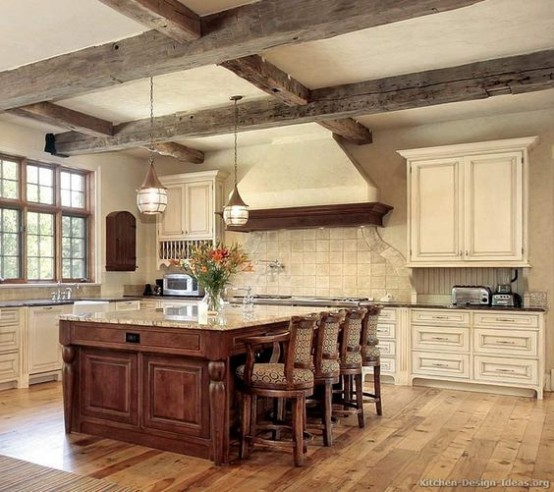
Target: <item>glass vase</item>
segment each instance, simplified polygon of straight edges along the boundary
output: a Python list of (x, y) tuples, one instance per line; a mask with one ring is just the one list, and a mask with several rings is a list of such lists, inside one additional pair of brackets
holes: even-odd
[(207, 306), (207, 311), (208, 316), (218, 316), (221, 312), (223, 308), (224, 304), (223, 297), (224, 286), (220, 287), (218, 286), (204, 286), (205, 294), (203, 301)]

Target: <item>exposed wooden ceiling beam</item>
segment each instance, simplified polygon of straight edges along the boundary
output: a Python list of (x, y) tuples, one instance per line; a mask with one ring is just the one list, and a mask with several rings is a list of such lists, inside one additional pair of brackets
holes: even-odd
[(161, 143), (158, 143), (153, 146), (155, 152), (159, 154), (173, 157), (181, 161), (194, 163), (196, 164), (200, 164), (204, 162), (204, 153), (198, 150), (173, 142), (165, 142)]
[(484, 0), (382, 0), (376, 3), (363, 0), (265, 0), (201, 18), (203, 36), (187, 43), (177, 43), (156, 31), (150, 31), (134, 37), (77, 51), (9, 70), (0, 73), (0, 111), (44, 101), (53, 101), (147, 77), (205, 66), (262, 52), (267, 49), (289, 44), (323, 39), (350, 32), (468, 6)]
[(285, 104), (291, 106), (308, 104), (311, 98), (309, 89), (292, 77), (269, 62), (259, 55), (252, 55), (238, 59), (223, 61), (221, 65), (265, 92), (271, 95)]
[(42, 102), (18, 108), (15, 108), (7, 111), (8, 113), (65, 128), (89, 135), (100, 136), (113, 135), (113, 125), (111, 122), (57, 105), (47, 102)]
[(172, 39), (179, 42), (185, 42), (197, 39), (201, 36), (201, 26), (200, 17), (195, 13), (177, 0), (99, 0), (99, 1), (126, 16), (150, 28), (155, 30)]
[[(341, 118), (354, 117), (454, 102), (484, 99), (502, 93), (523, 93), (554, 88), (554, 49), (535, 53), (475, 63), (456, 67), (406, 75), (312, 91), (313, 102), (302, 106), (287, 106), (272, 100), (249, 101), (239, 105), (239, 131), (254, 130)], [(234, 117), (233, 106), (227, 106), (190, 113), (179, 113), (155, 118), (154, 138), (157, 143), (184, 136), (203, 137), (233, 132)], [(114, 137), (94, 138), (70, 132), (56, 136), (56, 145), (59, 151), (65, 154), (79, 154), (119, 150), (130, 147), (146, 145), (150, 136), (150, 122), (146, 119), (116, 126)]]
[[(255, 54), (247, 57), (223, 62), (221, 65), (287, 105), (291, 106), (308, 104), (311, 99), (311, 91), (301, 83), (260, 56)], [(362, 125), (350, 118), (336, 120), (330, 120), (318, 123), (324, 127), (341, 136), (346, 140), (357, 145), (367, 144), (372, 142), (371, 132)]]

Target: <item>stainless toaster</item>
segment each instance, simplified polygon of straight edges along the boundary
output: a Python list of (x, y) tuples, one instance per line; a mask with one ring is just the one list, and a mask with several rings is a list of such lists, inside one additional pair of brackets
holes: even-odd
[(452, 304), (457, 306), (474, 305), (489, 305), (491, 301), (491, 289), (484, 286), (467, 286), (455, 285), (452, 289)]

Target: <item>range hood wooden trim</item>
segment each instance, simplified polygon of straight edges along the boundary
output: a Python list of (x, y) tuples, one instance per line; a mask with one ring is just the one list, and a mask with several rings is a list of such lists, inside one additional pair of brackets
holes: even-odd
[(247, 232), (262, 231), (282, 229), (300, 229), (330, 227), (371, 226), (383, 227), (383, 217), (394, 207), (378, 202), (344, 204), (265, 209), (255, 209), (249, 211), (249, 221), (243, 226), (226, 226), (226, 231)]

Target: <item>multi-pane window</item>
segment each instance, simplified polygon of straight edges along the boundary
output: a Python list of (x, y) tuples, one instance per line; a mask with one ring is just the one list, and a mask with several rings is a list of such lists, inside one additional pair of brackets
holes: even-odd
[(64, 280), (79, 280), (90, 277), (90, 238), (89, 231), (91, 218), (88, 195), (89, 173), (53, 165), (0, 156), (0, 276), (4, 281), (33, 282)]

